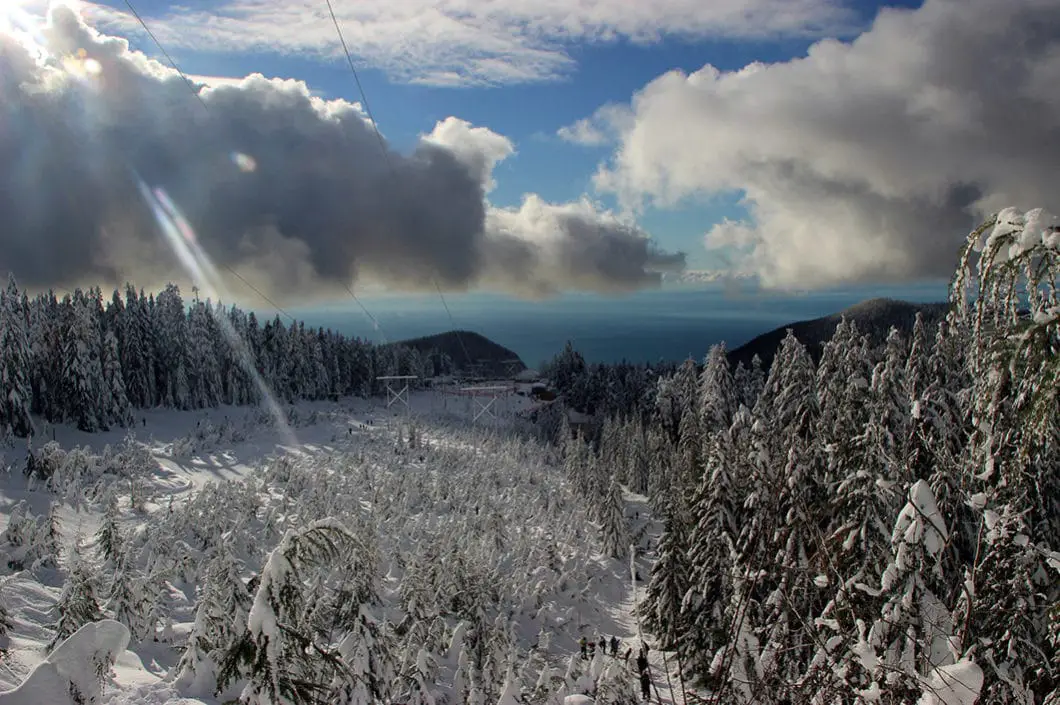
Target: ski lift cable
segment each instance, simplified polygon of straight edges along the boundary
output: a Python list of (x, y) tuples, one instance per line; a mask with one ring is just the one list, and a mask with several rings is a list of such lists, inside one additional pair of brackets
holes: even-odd
[[(371, 108), (367, 96), (341, 29), (340, 24), (334, 11), (331, 0), (325, 0), (335, 29), (348, 65), (353, 75), (365, 113), (369, 120), (382, 154), (394, 180), (398, 183), (398, 175), (395, 167), (390, 158), (389, 151), (386, 146)], [(471, 359), (460, 332), (457, 328), (450, 309), (436, 277), (432, 275), (431, 278), (448, 317), (459, 344), (464, 354), (467, 364), (471, 365)]]
[[(132, 4), (131, 0), (124, 0), (125, 4), (134, 17), (165, 58), (169, 64), (185, 82), (192, 94), (206, 112), (210, 114), (210, 109), (193, 83), (168, 52)], [(222, 264), (223, 267), (274, 308), (293, 322), (297, 322), (295, 318), (226, 264)], [(386, 337), (378, 321), (348, 285), (343, 284), (347, 291), (372, 322), (383, 338), (384, 343), (386, 343)], [(367, 101), (364, 100), (366, 111), (368, 110)]]
[(388, 340), (386, 335), (382, 327), (377, 319), (371, 313), (368, 309), (356, 295), (351, 287), (344, 284), (344, 286), (354, 301), (355, 301), (372, 323), (376, 330), (378, 330), (384, 344), (387, 344)]
[(297, 323), (297, 320), (290, 314), (274, 302), (267, 296), (229, 266), (225, 264), (224, 266), (231, 274), (237, 278), (264, 300), (274, 307), (276, 310), (285, 316), (293, 323)]
[(138, 12), (135, 9), (130, 0), (124, 0), (125, 4), (146, 33), (158, 48), (174, 70), (179, 74), (186, 84), (201, 106), (209, 113), (209, 109), (196, 88), (194, 84), (172, 58)]

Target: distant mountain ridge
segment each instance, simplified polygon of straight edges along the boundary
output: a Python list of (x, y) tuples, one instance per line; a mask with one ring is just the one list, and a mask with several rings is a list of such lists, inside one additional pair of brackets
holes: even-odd
[(528, 368), (515, 352), (474, 331), (459, 330), (399, 341), (391, 344), (415, 349), (424, 354), (436, 351), (449, 357), (460, 372), (478, 371), (485, 376), (510, 376)]
[(838, 324), (844, 317), (854, 322), (860, 332), (868, 335), (871, 342), (876, 345), (883, 344), (891, 327), (897, 328), (902, 334), (907, 335), (911, 332), (918, 312), (923, 314), (924, 321), (933, 334), (938, 322), (944, 318), (949, 310), (949, 304), (945, 302), (927, 303), (914, 303), (888, 298), (876, 298), (861, 302), (839, 312), (818, 318), (792, 322), (763, 334), (732, 350), (729, 354), (730, 363), (734, 366), (741, 362), (748, 367), (756, 353), (761, 359), (764, 367), (768, 368), (788, 329), (806, 346), (815, 362), (819, 360), (824, 344), (830, 340)]

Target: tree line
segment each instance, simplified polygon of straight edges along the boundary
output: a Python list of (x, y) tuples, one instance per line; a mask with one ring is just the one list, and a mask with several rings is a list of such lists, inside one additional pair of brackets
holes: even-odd
[(170, 285), (154, 296), (127, 286), (123, 297), (117, 290), (106, 304), (100, 289), (77, 290), (58, 299), (52, 291), (29, 298), (11, 277), (0, 301), (0, 433), (22, 437), (34, 435), (33, 413), (52, 423), (70, 422), (89, 432), (133, 424), (135, 409), (158, 408), (190, 409), (259, 403), (265, 390), (286, 402), (380, 393), (377, 375), (407, 375), (429, 377), (453, 371), (452, 359), (435, 351), (425, 354), (401, 344), (378, 346), (361, 339), (274, 318), (262, 324), (254, 313), (198, 298), (185, 303), (177, 286)]

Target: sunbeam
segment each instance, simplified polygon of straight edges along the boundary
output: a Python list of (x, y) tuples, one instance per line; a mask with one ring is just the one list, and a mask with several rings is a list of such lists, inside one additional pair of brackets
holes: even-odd
[[(199, 245), (193, 229), (186, 219), (164, 190), (160, 188), (150, 189), (138, 175), (137, 182), (140, 193), (153, 215), (167, 243), (196, 286), (209, 298), (218, 301), (230, 300), (219, 276), (208, 256)], [(242, 339), (225, 316), (217, 314), (213, 306), (207, 306), (208, 313), (212, 316), (258, 390), (265, 405), (275, 422), (284, 443), (292, 448), (298, 447), (298, 441), (275, 397), (258, 371), (251, 354)]]
[[(152, 214), (165, 241), (184, 270), (198, 288), (215, 301), (231, 301), (220, 276), (208, 256), (198, 243), (194, 229), (162, 188), (150, 188), (130, 165), (141, 196)], [(40, 33), (39, 22), (15, 3), (8, 0), (0, 0), (0, 31), (16, 38), (40, 64), (49, 64), (86, 86), (90, 95), (95, 81), (103, 72), (102, 64), (83, 48), (68, 56), (56, 57), (48, 50), (45, 37)], [(212, 306), (207, 309), (214, 318), (228, 343), (255, 384), (267, 409), (275, 421), (284, 443), (297, 448), (298, 441), (278, 402), (259, 372), (245, 343), (225, 316), (217, 315)], [(244, 172), (252, 171), (255, 167), (254, 159), (248, 155), (233, 152), (231, 156), (236, 165)]]

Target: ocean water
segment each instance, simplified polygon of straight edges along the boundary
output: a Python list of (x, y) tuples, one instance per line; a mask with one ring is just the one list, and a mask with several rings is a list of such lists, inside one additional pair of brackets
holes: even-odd
[(946, 297), (945, 282), (899, 287), (858, 288), (796, 294), (737, 292), (721, 286), (666, 288), (613, 297), (573, 293), (545, 301), (531, 302), (490, 294), (446, 295), (452, 323), (437, 295), (403, 295), (363, 297), (362, 301), (379, 323), (379, 330), (353, 301), (291, 312), (309, 325), (325, 327), (378, 342), (398, 340), (443, 332), (455, 327), (478, 332), (516, 352), (531, 368), (558, 353), (569, 339), (589, 362), (652, 361), (703, 357), (712, 344), (723, 341), (732, 349), (760, 334), (790, 322), (827, 315), (867, 299), (882, 296), (916, 302), (943, 301)]

